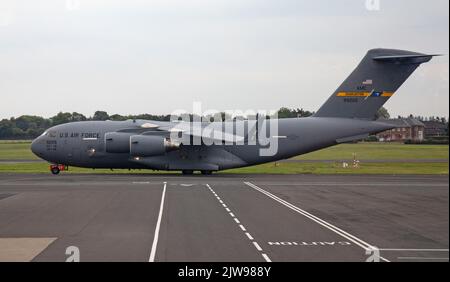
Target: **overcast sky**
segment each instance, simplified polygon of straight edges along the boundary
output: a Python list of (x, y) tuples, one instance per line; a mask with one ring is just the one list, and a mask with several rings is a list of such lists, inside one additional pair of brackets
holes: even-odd
[[(111, 114), (170, 113), (176, 109), (192, 110), (192, 102), (201, 101), (204, 108), (221, 110), (238, 109), (276, 109), (283, 106), (317, 110), (354, 68), (368, 49), (381, 47), (403, 49), (420, 52), (449, 54), (449, 0), (380, 0), (380, 11), (371, 11), (366, 8), (366, 0), (154, 0), (147, 1), (81, 0), (0, 0), (0, 118), (29, 114), (50, 117), (60, 111), (79, 112), (91, 117), (95, 110), (104, 110)], [(386, 105), (392, 115), (449, 115), (449, 55), (435, 59), (418, 70)]]

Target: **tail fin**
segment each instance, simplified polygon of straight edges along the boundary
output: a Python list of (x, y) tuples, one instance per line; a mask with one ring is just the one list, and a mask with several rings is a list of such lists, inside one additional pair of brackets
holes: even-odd
[(339, 117), (344, 118), (375, 119), (376, 113), (422, 63), (429, 62), (434, 55), (428, 55), (401, 50), (379, 49), (374, 49), (369, 51), (357, 68), (353, 72), (319, 110), (314, 116), (317, 117)]

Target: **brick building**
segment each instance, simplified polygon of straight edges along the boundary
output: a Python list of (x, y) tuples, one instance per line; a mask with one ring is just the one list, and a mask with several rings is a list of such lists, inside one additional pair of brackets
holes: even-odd
[(425, 127), (424, 123), (414, 118), (407, 118), (403, 119), (396, 119), (382, 120), (383, 122), (391, 124), (397, 127), (396, 128), (377, 134), (378, 139), (383, 142), (394, 142), (399, 141), (403, 142), (408, 140), (417, 141), (423, 141), (425, 134)]
[(426, 138), (435, 137), (439, 137), (448, 136), (448, 124), (440, 121), (424, 121), (425, 129), (425, 133), (424, 133)]

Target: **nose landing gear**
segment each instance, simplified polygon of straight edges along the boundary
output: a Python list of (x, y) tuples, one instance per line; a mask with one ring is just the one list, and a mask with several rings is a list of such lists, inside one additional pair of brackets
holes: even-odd
[(59, 164), (58, 165), (54, 164), (53, 164), (51, 165), (50, 166), (50, 170), (53, 175), (56, 175), (60, 173), (60, 171), (64, 171), (68, 170), (68, 166)]

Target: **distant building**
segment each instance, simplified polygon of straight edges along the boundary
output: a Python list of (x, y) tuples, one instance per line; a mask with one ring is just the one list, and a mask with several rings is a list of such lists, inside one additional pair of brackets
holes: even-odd
[(424, 121), (425, 129), (425, 138), (438, 137), (448, 136), (448, 124), (440, 121)]
[(383, 122), (391, 124), (396, 127), (396, 128), (377, 134), (378, 139), (383, 142), (403, 142), (408, 140), (417, 141), (423, 141), (424, 139), (425, 126), (424, 123), (414, 118), (407, 118), (403, 119), (396, 119), (382, 120)]

